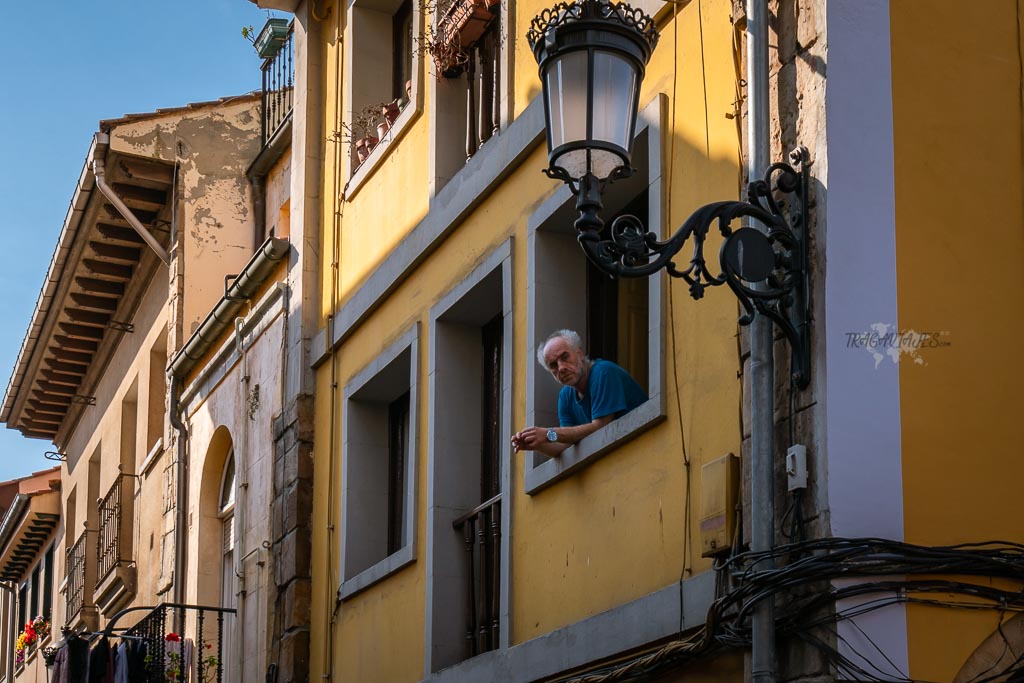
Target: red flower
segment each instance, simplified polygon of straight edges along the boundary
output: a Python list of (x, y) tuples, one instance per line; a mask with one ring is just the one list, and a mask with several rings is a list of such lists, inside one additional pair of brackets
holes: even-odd
[(171, 642), (178, 642), (182, 639), (178, 634), (171, 632), (165, 636), (165, 640)]

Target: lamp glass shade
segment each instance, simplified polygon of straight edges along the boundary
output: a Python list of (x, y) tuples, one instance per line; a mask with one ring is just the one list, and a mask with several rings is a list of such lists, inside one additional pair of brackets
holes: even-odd
[(630, 151), (637, 112), (637, 93), (639, 78), (636, 66), (623, 56), (607, 50), (582, 49), (567, 51), (551, 60), (545, 71), (545, 93), (547, 102), (550, 165), (562, 168), (574, 179), (589, 173), (600, 179), (606, 178), (620, 167), (629, 165)]
[(632, 63), (615, 53), (604, 51), (593, 51), (592, 139), (609, 143), (627, 151), (632, 147), (633, 130), (637, 113), (637, 73)]
[(574, 51), (565, 53), (553, 61), (547, 69), (547, 84), (548, 110), (550, 118), (549, 130), (550, 134), (549, 151), (573, 143), (585, 142), (587, 135), (587, 72), (588, 60), (586, 51)]

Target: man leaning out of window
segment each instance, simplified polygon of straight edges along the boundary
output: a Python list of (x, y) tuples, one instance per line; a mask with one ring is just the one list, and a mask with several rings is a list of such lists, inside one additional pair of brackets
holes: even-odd
[(526, 427), (512, 436), (511, 440), (514, 451), (529, 450), (536, 451), (553, 457), (572, 445), (645, 402), (648, 396), (629, 373), (613, 362), (601, 359), (590, 360), (585, 354), (579, 333), (564, 328), (553, 333), (537, 348), (537, 359), (562, 386), (558, 399), (559, 426), (550, 428), (537, 426)]

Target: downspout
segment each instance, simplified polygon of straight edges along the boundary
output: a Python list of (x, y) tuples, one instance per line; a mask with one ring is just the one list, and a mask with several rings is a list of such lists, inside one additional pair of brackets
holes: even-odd
[(7, 654), (7, 660), (5, 670), (5, 681), (8, 683), (13, 683), (14, 679), (14, 659), (13, 655), (15, 648), (15, 633), (17, 629), (17, 615), (15, 607), (16, 591), (9, 581), (2, 581), (0, 584), (0, 590), (6, 591), (9, 595), (9, 601), (6, 650)]
[(142, 238), (146, 243), (157, 255), (165, 265), (170, 265), (170, 259), (168, 253), (138, 219), (129, 208), (106, 182), (104, 163), (101, 159), (94, 158), (90, 164), (95, 180), (96, 186), (100, 191), (111, 203), (121, 215)]
[(236, 350), (240, 356), (240, 363), (244, 388), (241, 404), (241, 412), (240, 447), (235, 450), (236, 495), (234, 524), (235, 528), (235, 565), (233, 569), (239, 582), (238, 591), (236, 595), (236, 620), (239, 630), (234, 640), (234, 661), (241, 664), (244, 652), (243, 637), (246, 621), (246, 602), (247, 592), (244, 565), (245, 560), (252, 554), (245, 552), (245, 537), (248, 481), (247, 476), (248, 469), (246, 460), (249, 446), (248, 404), (251, 388), (247, 357), (242, 330), (245, 321), (245, 317), (236, 317), (234, 322), (235, 342)]
[(253, 244), (255, 250), (265, 241), (266, 224), (265, 206), (266, 196), (265, 177), (254, 173), (250, 173), (248, 179), (252, 187), (253, 195), (254, 225), (254, 229)]
[[(187, 429), (179, 414), (181, 408), (179, 404), (180, 396), (180, 381), (176, 373), (170, 372), (170, 388), (169, 411), (171, 424), (177, 432), (177, 486), (175, 536), (174, 601), (179, 604), (186, 604), (185, 585), (186, 568), (187, 488)], [(176, 628), (178, 633), (184, 632), (184, 623), (177, 623), (183, 619), (183, 612), (176, 611)]]
[[(774, 546), (774, 393), (773, 322), (765, 315), (756, 315), (750, 333), (751, 363), (751, 389), (749, 398), (751, 411), (751, 551), (766, 552)], [(747, 136), (748, 158), (747, 174), (750, 181), (762, 177), (768, 166), (770, 140), (769, 135), (768, 23), (767, 0), (746, 0), (746, 70), (748, 111)], [(776, 677), (775, 656), (775, 630), (773, 597), (758, 601), (752, 616), (751, 683), (774, 683)], [(764, 560), (756, 569), (770, 569), (771, 560)], [(753, 227), (766, 232), (766, 226), (754, 223)]]

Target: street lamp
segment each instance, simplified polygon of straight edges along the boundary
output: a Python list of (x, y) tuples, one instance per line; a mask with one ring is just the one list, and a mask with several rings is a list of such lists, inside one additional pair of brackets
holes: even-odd
[[(808, 190), (807, 153), (802, 148), (789, 155), (793, 164), (771, 164), (764, 177), (749, 182), (746, 201), (720, 201), (698, 208), (671, 237), (663, 241), (635, 216), (621, 215), (606, 227), (600, 216), (605, 185), (633, 174), (630, 162), (639, 102), (639, 93), (646, 66), (659, 38), (651, 16), (624, 3), (613, 4), (605, 0), (579, 0), (544, 10), (532, 20), (527, 37), (539, 66), (544, 98), (549, 165), (544, 173), (566, 183), (576, 198), (579, 218), (574, 222), (582, 249), (600, 270), (613, 277), (645, 277), (662, 270), (689, 283), (691, 297), (701, 299), (706, 288), (725, 284), (734, 292), (745, 310), (738, 323), (748, 326), (759, 312), (774, 321), (783, 331), (793, 351), (792, 382), (802, 389), (809, 381), (806, 213)], [(703, 251), (708, 232), (715, 222), (724, 240), (719, 253), (720, 273), (709, 271)], [(672, 260), (692, 236), (693, 250), (688, 267), (681, 268)], [(765, 232), (750, 227), (732, 228), (733, 220), (746, 217), (763, 223)]]

